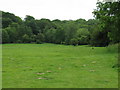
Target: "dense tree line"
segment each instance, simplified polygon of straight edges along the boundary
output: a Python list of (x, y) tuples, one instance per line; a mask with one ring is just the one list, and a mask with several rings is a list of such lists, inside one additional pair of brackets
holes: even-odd
[(13, 14), (6, 12), (2, 12), (3, 17), (2, 24), (3, 24), (2, 35), (3, 43), (42, 43), (46, 42), (48, 43), (65, 44), (79, 45), (84, 44), (90, 44), (90, 35), (92, 32), (92, 31), (97, 23), (97, 20), (89, 19), (91, 20), (86, 21), (85, 19), (71, 20), (64, 20), (62, 21), (57, 19), (52, 21), (51, 21), (48, 19), (42, 19), (38, 20), (31, 16), (27, 15), (25, 19), (23, 20), (17, 16), (16, 16)]
[(57, 20), (42, 19), (38, 20), (36, 19), (32, 16), (27, 15), (23, 21), (20, 17), (14, 15), (14, 14), (7, 12), (3, 12), (2, 10), (2, 27), (3, 25), (2, 34), (2, 43), (39, 43), (37, 44), (46, 43), (64, 44), (71, 45), (85, 45), (102, 46), (106, 46), (110, 43), (116, 43), (120, 42), (120, 38), (118, 34), (119, 34), (120, 30), (120, 2), (112, 2), (114, 3), (109, 2), (105, 3), (101, 2), (98, 2), (97, 5), (97, 9), (93, 12), (95, 16), (96, 19), (89, 19), (87, 22), (85, 19), (71, 20), (61, 20), (55, 19)]

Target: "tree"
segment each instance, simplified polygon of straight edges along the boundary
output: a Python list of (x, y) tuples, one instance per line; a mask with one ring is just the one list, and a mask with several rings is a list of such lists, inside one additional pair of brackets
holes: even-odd
[(41, 20), (36, 20), (36, 22), (38, 27), (39, 33), (44, 33), (45, 31), (46, 30), (52, 28), (52, 24), (50, 20), (48, 19), (39, 19)]
[(7, 32), (9, 36), (9, 42), (11, 43), (15, 43), (17, 40), (17, 33), (16, 28), (12, 27), (8, 26), (10, 27), (5, 28), (5, 29)]
[(62, 26), (58, 24), (57, 23), (55, 28), (57, 28), (55, 30), (57, 31), (54, 33), (55, 39), (54, 41), (56, 41), (53, 43), (60, 44), (65, 41), (65, 34), (64, 30)]
[(30, 43), (31, 41), (30, 37), (26, 34), (22, 36), (22, 39), (23, 43)]
[(89, 44), (90, 33), (89, 32), (87, 28), (81, 28), (77, 30), (76, 37), (78, 40), (78, 44), (80, 45), (85, 44)]
[(2, 29), (2, 43), (9, 43), (9, 35), (6, 29)]
[(24, 25), (24, 24), (20, 24), (22, 25), (19, 25), (16, 27), (18, 35), (17, 38), (18, 40), (22, 40), (22, 36), (26, 34), (30, 37), (32, 37), (33, 34), (31, 28), (27, 26)]
[(2, 29), (0, 29), (0, 44), (2, 44)]
[(95, 30), (91, 35), (91, 41), (90, 42), (92, 46), (96, 46), (98, 47), (101, 46), (99, 47), (106, 46), (109, 44), (109, 39), (107, 35), (107, 32), (103, 31)]
[(55, 42), (55, 38), (56, 30), (57, 29), (51, 28), (47, 30), (46, 29), (45, 36), (45, 41), (49, 43), (54, 43)]
[(120, 1), (116, 2), (98, 2), (97, 5), (97, 9), (93, 12), (96, 18), (97, 19), (98, 19), (100, 23), (101, 31), (102, 31), (106, 32), (104, 33), (108, 35), (105, 36), (108, 36), (110, 40), (114, 43), (116, 43), (120, 42), (120, 36), (118, 35), (120, 32), (120, 25), (119, 27), (120, 23), (119, 20), (120, 22)]
[(70, 21), (64, 25), (65, 37), (65, 42), (66, 44), (70, 44), (70, 40), (75, 37), (75, 36), (77, 29), (77, 25), (72, 21)]
[(14, 15), (14, 14), (7, 12), (3, 12), (2, 10), (2, 28), (6, 28), (14, 22), (15, 23), (21, 24), (22, 23), (22, 19), (17, 16)]
[[(48, 19), (44, 19), (36, 20), (33, 16), (27, 15), (25, 19), (22, 21), (19, 17), (14, 15), (15, 14), (4, 12), (3, 15), (3, 26), (5, 30), (7, 33), (5, 37), (6, 37), (8, 33), (9, 39), (9, 43), (23, 43), (21, 42), (28, 43), (32, 43), (30, 42), (39, 43), (44, 43), (44, 42), (60, 44), (70, 44), (75, 45), (80, 44), (78, 45), (85, 44), (89, 44), (90, 42), (90, 40), (95, 40), (93, 41), (97, 42), (97, 40), (103, 41), (99, 39), (98, 40), (99, 34), (102, 35), (103, 35), (103, 33), (101, 34), (102, 31), (99, 32), (94, 34), (95, 30), (97, 30), (96, 26), (97, 26), (99, 20), (95, 20), (91, 19), (87, 21), (85, 19), (71, 20), (58, 20), (58, 19), (51, 21)], [(112, 37), (111, 33), (109, 33), (109, 36)], [(104, 34), (106, 34), (107, 35), (105, 31)], [(104, 39), (106, 39), (105, 37)]]
[(25, 19), (25, 22), (24, 23), (26, 26), (31, 28), (33, 34), (37, 35), (38, 32), (39, 34), (39, 30), (35, 19), (34, 18), (34, 17), (27, 15)]
[(36, 43), (40, 44), (44, 42), (45, 39), (44, 34), (40, 33), (38, 33), (36, 37)]

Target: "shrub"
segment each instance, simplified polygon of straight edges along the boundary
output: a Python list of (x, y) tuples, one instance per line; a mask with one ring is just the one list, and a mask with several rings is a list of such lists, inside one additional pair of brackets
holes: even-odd
[(75, 46), (78, 45), (78, 40), (75, 38), (74, 38), (70, 40), (70, 44)]
[(44, 43), (40, 40), (36, 40), (36, 41), (37, 44), (41, 44)]
[(30, 37), (26, 34), (25, 33), (22, 37), (24, 43), (29, 43), (31, 41)]

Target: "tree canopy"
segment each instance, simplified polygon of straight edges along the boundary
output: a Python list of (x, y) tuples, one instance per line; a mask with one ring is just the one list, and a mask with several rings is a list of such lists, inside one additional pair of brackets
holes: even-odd
[(95, 17), (95, 19), (90, 19), (86, 21), (86, 20), (81, 18), (77, 20), (62, 20), (56, 19), (51, 21), (51, 20), (43, 18), (38, 20), (39, 19), (35, 19), (33, 16), (27, 15), (26, 16), (24, 20), (23, 20), (19, 17), (14, 15), (14, 14), (7, 12), (3, 12), (2, 10), (2, 25), (3, 23), (2, 36), (3, 38), (2, 43), (39, 43), (37, 44), (44, 43), (53, 43), (58, 44), (77, 45), (83, 45), (102, 46), (106, 46), (110, 44), (108, 43), (119, 43), (120, 41), (120, 35), (119, 37), (120, 29), (120, 1), (118, 2), (97, 2), (96, 7), (97, 5), (97, 9), (94, 10), (93, 13)]

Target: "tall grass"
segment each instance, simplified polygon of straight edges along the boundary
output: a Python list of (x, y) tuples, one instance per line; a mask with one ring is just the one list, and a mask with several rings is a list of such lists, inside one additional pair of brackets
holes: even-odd
[[(117, 58), (119, 58), (120, 52), (120, 50), (119, 52), (120, 48), (119, 50), (120, 43), (116, 43), (118, 44), (112, 44), (107, 47), (107, 51), (110, 53), (117, 53)], [(119, 59), (118, 60), (113, 66), (113, 68), (116, 68), (120, 73), (120, 63)]]
[(120, 44), (120, 43), (116, 43), (118, 44), (111, 44), (107, 47), (107, 51), (110, 53), (118, 53), (118, 48)]

